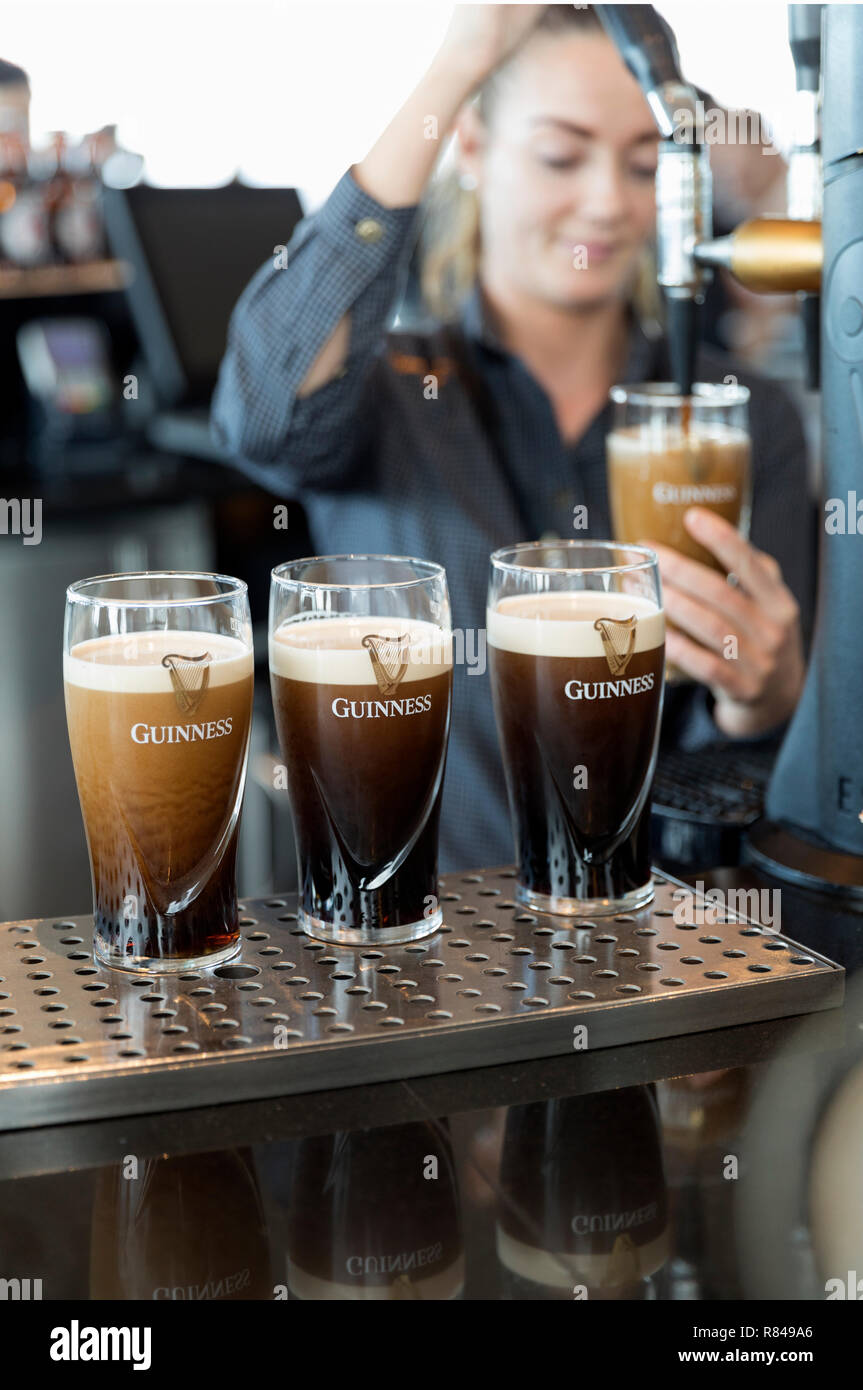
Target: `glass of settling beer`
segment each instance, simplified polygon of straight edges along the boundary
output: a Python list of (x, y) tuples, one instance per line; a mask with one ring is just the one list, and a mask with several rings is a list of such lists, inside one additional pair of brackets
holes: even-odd
[[(614, 386), (609, 396), (614, 404), (614, 424), (606, 439), (608, 489), (613, 535), (618, 542), (656, 541), (719, 571), (721, 563), (692, 537), (684, 525), (684, 514), (690, 506), (699, 505), (719, 513), (746, 537), (749, 527), (751, 499), (751, 447), (748, 423), (749, 389), (734, 383), (694, 385), (692, 396), (682, 396), (672, 382)], [(676, 681), (687, 679), (683, 673), (669, 664), (666, 678)]]
[(649, 842), (649, 797), (657, 751), (664, 686), (665, 630), (657, 556), (647, 548), (603, 542), (556, 540), (512, 546), (492, 554), (487, 626), (492, 691), (512, 819), (518, 865), (517, 899), (532, 909), (577, 917), (616, 913), (643, 906), (653, 898)]
[(345, 944), (392, 944), (412, 941), (436, 931), (442, 922), (437, 879), (438, 826), (450, 717), (452, 681), (452, 633), (445, 570), (436, 564), (403, 556), (342, 555), (295, 560), (273, 570), (270, 603), (270, 670), (276, 725), (285, 762), (297, 844), (300, 890), (299, 920), (310, 937)]
[(72, 584), (67, 591), (64, 639), (64, 683), (69, 737), (92, 869), (96, 957), (106, 965), (141, 973), (173, 972), (223, 962), (238, 952), (240, 941), (235, 874), (236, 847), (252, 715), (254, 660), (246, 585), (238, 579), (208, 573), (144, 572), (96, 577)]

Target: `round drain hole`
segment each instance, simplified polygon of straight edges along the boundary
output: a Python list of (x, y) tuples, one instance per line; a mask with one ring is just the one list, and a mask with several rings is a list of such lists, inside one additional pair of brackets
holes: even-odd
[(214, 969), (213, 974), (221, 979), (238, 980), (246, 980), (261, 973), (260, 968), (244, 964), (225, 964)]

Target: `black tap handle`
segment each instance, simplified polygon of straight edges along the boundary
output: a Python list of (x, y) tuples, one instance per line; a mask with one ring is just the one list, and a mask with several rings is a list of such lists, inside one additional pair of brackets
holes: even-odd
[(615, 44), (627, 66), (646, 94), (655, 91), (668, 82), (681, 82), (679, 58), (671, 31), (651, 4), (600, 4), (592, 7), (605, 31)]

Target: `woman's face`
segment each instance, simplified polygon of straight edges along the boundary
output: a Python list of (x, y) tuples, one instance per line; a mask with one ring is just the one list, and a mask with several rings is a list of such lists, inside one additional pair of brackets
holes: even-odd
[(655, 222), (654, 180), (657, 156), (657, 132), (645, 99), (611, 42), (601, 34), (536, 35), (499, 78), (487, 126), (469, 120), (462, 128), (462, 165), (476, 177), (479, 195), (483, 280), (501, 294), (527, 296), (559, 307), (576, 308), (622, 299), (630, 290), (640, 253), (653, 234)]

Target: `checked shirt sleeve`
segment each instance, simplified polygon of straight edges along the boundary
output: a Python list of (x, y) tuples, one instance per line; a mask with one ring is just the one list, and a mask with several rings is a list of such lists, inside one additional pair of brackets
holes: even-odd
[[(212, 410), (212, 430), (217, 442), (239, 461), (266, 468), (273, 486), (337, 488), (347, 478), (357, 447), (368, 425), (371, 408), (365, 390), (371, 368), (381, 348), (411, 239), (416, 207), (386, 208), (365, 193), (347, 171), (324, 205), (298, 225), (287, 249), (286, 266), (277, 269), (276, 257), (257, 272), (234, 308)], [(297, 391), (325, 343), (346, 314), (350, 314), (350, 343), (346, 364), (338, 377), (310, 395), (300, 398)]]

